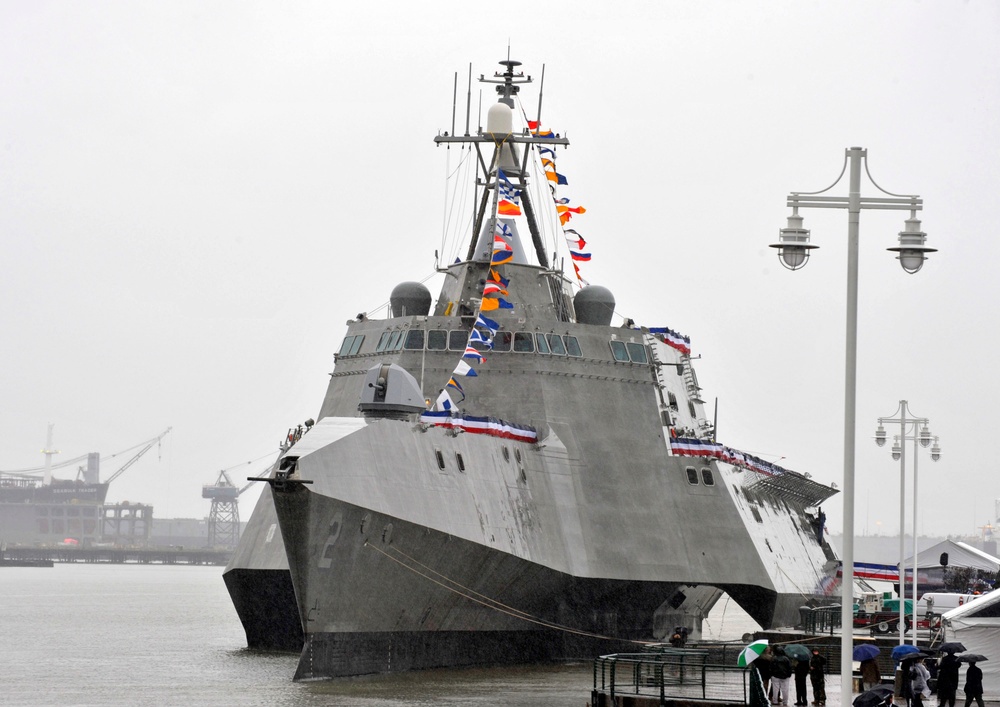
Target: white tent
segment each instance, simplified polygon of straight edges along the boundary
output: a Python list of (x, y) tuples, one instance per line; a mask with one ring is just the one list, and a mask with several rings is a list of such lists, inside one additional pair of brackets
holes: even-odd
[[(976, 665), (983, 670), (984, 700), (991, 701), (1000, 700), (1000, 590), (995, 590), (944, 614), (942, 618), (946, 642), (961, 642), (965, 647), (967, 653), (980, 653), (990, 660)], [(960, 678), (959, 695), (961, 696), (964, 683), (964, 670)]]
[[(942, 567), (940, 560), (942, 553), (948, 553), (948, 567), (970, 568), (992, 572), (1000, 572), (1000, 559), (963, 542), (945, 540), (922, 551), (917, 554), (917, 569), (929, 569)], [(912, 568), (913, 564), (912, 555), (903, 562), (905, 568)]]

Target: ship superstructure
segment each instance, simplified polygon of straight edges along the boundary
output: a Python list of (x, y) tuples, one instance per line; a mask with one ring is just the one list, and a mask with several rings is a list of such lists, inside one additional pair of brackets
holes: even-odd
[(488, 110), (485, 129), (463, 136), (440, 134), (435, 142), (474, 145), (480, 167), (478, 207), (466, 256), (441, 269), (445, 280), (436, 302), (419, 282), (402, 283), (391, 292), (391, 317), (351, 320), (315, 424), (281, 455), (225, 577), (252, 647), (303, 647), (296, 677), (306, 679), (445, 666), (590, 657), (661, 639), (678, 624), (699, 636), (702, 618), (725, 591), (763, 626), (794, 624), (801, 605), (825, 600), (834, 587), (836, 559), (824, 539), (818, 505), (835, 490), (717, 443), (702, 402), (686, 339), (670, 329), (611, 324), (616, 305), (611, 291), (568, 276), (547, 256), (541, 235), (545, 213), (566, 214), (554, 192), (551, 205), (529, 197), (532, 179), (554, 182), (551, 153), (569, 143), (529, 120), (520, 128), (513, 98), (526, 78), (507, 60), (501, 73), (483, 81), (497, 85), (498, 101)]

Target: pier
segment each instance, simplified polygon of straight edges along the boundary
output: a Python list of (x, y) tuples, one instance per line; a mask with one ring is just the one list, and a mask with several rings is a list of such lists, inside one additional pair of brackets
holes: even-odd
[(201, 565), (210, 565), (223, 566), (227, 564), (233, 551), (225, 549), (171, 547), (167, 548), (82, 547), (68, 546), (65, 547), (44, 547), (8, 548), (2, 553), (3, 560), (21, 563), (40, 563), (49, 562), (72, 563), (126, 564)]

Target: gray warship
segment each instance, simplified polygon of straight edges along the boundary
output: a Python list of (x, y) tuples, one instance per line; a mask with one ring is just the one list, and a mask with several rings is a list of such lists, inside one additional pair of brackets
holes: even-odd
[(557, 185), (550, 156), (570, 143), (517, 114), (518, 90), (532, 80), (507, 59), (499, 72), (479, 80), (495, 86), (499, 100), (488, 109), (485, 129), (438, 134), (437, 145), (466, 145), (478, 161), (477, 207), (465, 257), (438, 269), (445, 281), (435, 302), (425, 285), (406, 281), (392, 290), (388, 317), (351, 319), (315, 423), (285, 444), (224, 577), (252, 648), (302, 650), (295, 679), (312, 679), (463, 665), (537, 662), (586, 658), (665, 640), (679, 625), (699, 639), (704, 617), (725, 592), (764, 627), (794, 625), (802, 605), (830, 604), (839, 590), (836, 555), (825, 540), (820, 505), (835, 489), (720, 444), (705, 410), (687, 339), (670, 329), (611, 323), (616, 304), (611, 291), (567, 274), (544, 245), (543, 230), (566, 223), (555, 190), (531, 192), (532, 184)]

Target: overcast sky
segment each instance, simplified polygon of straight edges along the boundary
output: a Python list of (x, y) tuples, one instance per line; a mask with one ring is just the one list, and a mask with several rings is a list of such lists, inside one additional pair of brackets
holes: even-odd
[[(558, 162), (585, 214), (574, 220), (594, 254), (583, 275), (615, 292), (620, 315), (690, 335), (709, 409), (718, 398), (720, 442), (842, 486), (847, 214), (841, 210), (802, 211), (817, 249), (805, 270), (787, 272), (769, 247), (785, 224), (787, 193), (824, 189), (839, 175), (847, 146), (867, 147), (871, 174), (883, 189), (926, 199), (921, 217), (934, 252), (920, 274), (906, 275), (887, 248), (895, 245), (907, 213), (866, 210), (861, 217), (856, 513), (858, 535), (898, 532), (899, 464), (872, 442), (878, 416), (893, 416), (901, 398), (940, 436), (941, 461), (919, 456), (919, 532), (969, 534), (994, 519), (1000, 484), (991, 441), (1000, 431), (1000, 377), (996, 373), (1000, 240), (995, 234), (1000, 179), (1000, 4), (993, 2), (578, 2), (499, 5), (478, 3), (6, 2), (0, 6), (0, 469), (42, 465), (47, 423), (55, 423), (56, 461), (89, 452), (116, 453), (173, 428), (165, 440), (113, 484), (108, 499), (153, 503), (156, 517), (203, 517), (210, 509), (200, 490), (226, 468), (238, 482), (263, 468), (289, 427), (317, 415), (347, 319), (383, 304), (396, 283), (431, 276), (443, 226), (447, 150), (434, 147), (433, 135), (451, 128), (453, 75), (492, 73), (508, 50), (536, 77), (545, 64), (543, 122), (572, 140)], [(840, 496), (825, 506), (832, 530), (843, 528)], [(241, 512), (249, 518), (257, 488), (244, 493)], [(537, 90), (525, 89), (524, 104), (535, 111)], [(105, 462), (106, 477), (128, 458)], [(829, 194), (847, 195), (846, 179)]]

